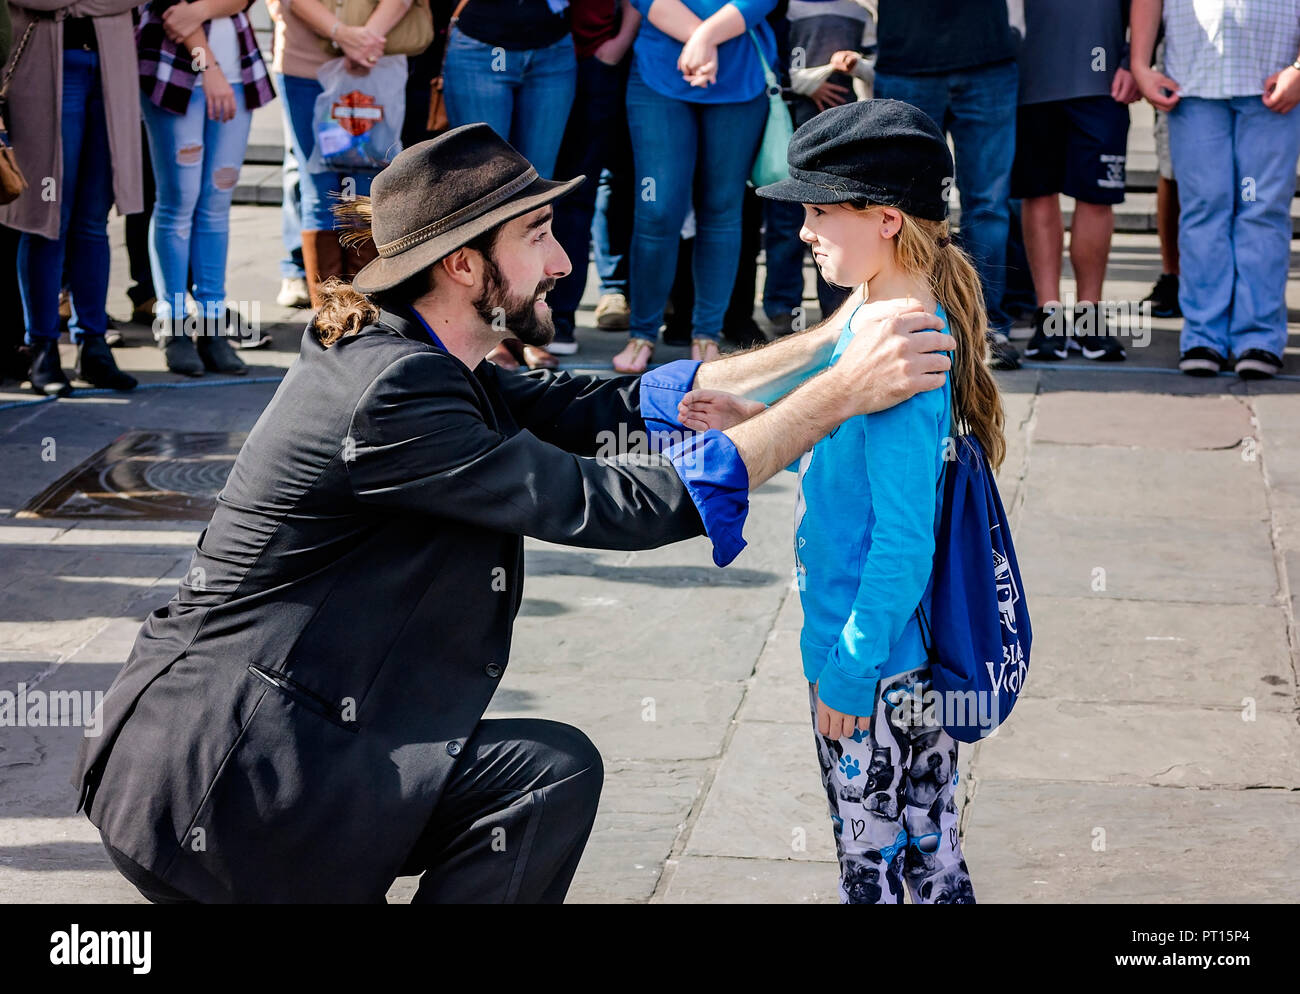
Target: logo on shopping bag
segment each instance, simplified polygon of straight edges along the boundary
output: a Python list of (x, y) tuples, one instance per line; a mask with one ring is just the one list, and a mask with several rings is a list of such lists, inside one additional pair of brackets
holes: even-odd
[(342, 95), (331, 107), (331, 116), (344, 130), (354, 137), (364, 135), (384, 118), (383, 106), (376, 104), (374, 96), (355, 90)]

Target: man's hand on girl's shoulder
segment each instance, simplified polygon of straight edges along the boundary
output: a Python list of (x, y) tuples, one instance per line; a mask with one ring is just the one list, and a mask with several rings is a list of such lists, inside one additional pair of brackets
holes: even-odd
[(834, 366), (825, 375), (837, 378), (846, 403), (845, 418), (887, 409), (921, 392), (942, 387), (952, 360), (943, 353), (955, 351), (956, 341), (951, 335), (941, 331), (944, 321), (914, 301), (885, 301), (874, 305), (864, 304), (861, 324), (855, 319), (856, 334)]

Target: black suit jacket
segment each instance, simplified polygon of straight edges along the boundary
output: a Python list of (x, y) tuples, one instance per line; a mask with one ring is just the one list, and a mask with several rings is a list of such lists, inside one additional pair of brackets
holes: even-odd
[(145, 621), (126, 664), (104, 698), (102, 735), (84, 740), (73, 779), (88, 816), (112, 845), (180, 891), (202, 901), (380, 901), (428, 821), (462, 745), (480, 719), (506, 667), (524, 576), (523, 536), (588, 548), (645, 549), (703, 534), (700, 515), (672, 465), (652, 457), (595, 458), (601, 431), (642, 431), (638, 379), (507, 372), (485, 362), (473, 371), (431, 343), (417, 322), (383, 311), (377, 322), (325, 350), (307, 330), (297, 359), (247, 438), (176, 596)]

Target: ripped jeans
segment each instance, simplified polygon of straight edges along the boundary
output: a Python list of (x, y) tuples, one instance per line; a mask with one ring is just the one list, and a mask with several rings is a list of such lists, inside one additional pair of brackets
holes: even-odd
[(199, 311), (220, 328), (224, 320), (226, 267), (231, 201), (249, 138), (252, 114), (245, 106), (241, 83), (233, 82), (235, 117), (224, 123), (208, 119), (205, 95), (201, 83), (194, 87), (186, 113), (181, 115), (159, 108), (142, 93), (141, 100), (157, 194), (147, 238), (156, 299), (155, 330), (165, 326), (172, 317), (184, 318), (186, 293), (191, 290)]
[[(956, 741), (940, 726), (906, 717), (922, 713), (921, 703), (932, 690), (930, 667), (924, 666), (880, 680), (869, 732), (856, 730), (852, 736), (832, 739), (817, 732), (817, 696), (814, 684), (809, 683), (809, 698), (823, 786), (826, 790), (840, 869), (840, 903), (902, 904), (905, 884), (914, 903), (959, 904), (976, 903), (961, 847), (955, 793), (958, 778)], [(915, 704), (902, 700), (903, 694), (915, 697)]]

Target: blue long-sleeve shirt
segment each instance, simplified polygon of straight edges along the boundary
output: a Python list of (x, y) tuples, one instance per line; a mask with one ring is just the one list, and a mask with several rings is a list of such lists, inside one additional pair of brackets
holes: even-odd
[[(751, 100), (763, 91), (765, 84), (764, 72), (752, 39), (747, 31), (719, 45), (716, 82), (706, 87), (692, 87), (682, 77), (676, 65), (683, 43), (661, 31), (650, 22), (648, 16), (653, 0), (630, 0), (643, 19), (633, 47), (635, 69), (647, 86), (665, 96), (689, 102), (710, 103), (741, 102)], [(775, 71), (777, 55), (775, 36), (765, 18), (776, 6), (776, 0), (725, 0), (741, 12), (747, 29), (753, 29), (769, 66)], [(682, 0), (685, 6), (702, 19), (706, 19), (722, 8), (724, 0)]]
[[(800, 641), (805, 678), (819, 684), (819, 697), (832, 709), (851, 715), (873, 715), (878, 680), (924, 664), (926, 657), (914, 611), (923, 602), (927, 612), (940, 496), (937, 491), (951, 419), (951, 389), (946, 379), (943, 388), (921, 393), (890, 409), (850, 419), (815, 445), (798, 463), (799, 485), (795, 532), (796, 570), (805, 620)], [(832, 365), (852, 340), (854, 311), (833, 352)], [(948, 326), (942, 307), (936, 313)]]

